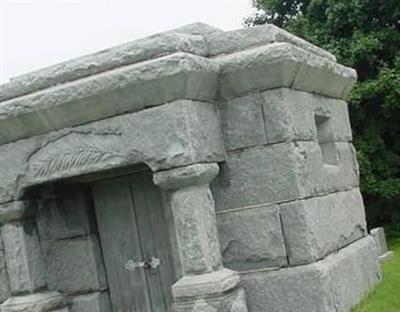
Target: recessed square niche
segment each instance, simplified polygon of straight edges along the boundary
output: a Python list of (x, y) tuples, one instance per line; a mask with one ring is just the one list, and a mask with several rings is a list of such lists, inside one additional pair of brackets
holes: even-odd
[(315, 114), (315, 121), (317, 132), (317, 138), (318, 142), (322, 155), (324, 165), (338, 165), (339, 162), (337, 149), (334, 141), (334, 137), (332, 129), (331, 121), (330, 117), (326, 116), (319, 115)]

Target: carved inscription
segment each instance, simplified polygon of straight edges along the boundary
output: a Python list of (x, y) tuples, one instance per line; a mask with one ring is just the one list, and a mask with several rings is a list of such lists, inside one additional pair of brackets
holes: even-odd
[(59, 172), (73, 169), (75, 167), (79, 167), (83, 166), (97, 163), (102, 161), (106, 161), (111, 158), (118, 155), (112, 151), (100, 150), (93, 147), (87, 146), (89, 147), (83, 147), (72, 150), (68, 150), (64, 152), (64, 154), (55, 155), (46, 160), (39, 163), (35, 164), (36, 169), (35, 176), (38, 177), (47, 176)]
[(90, 134), (72, 133), (48, 144), (39, 150), (29, 160), (30, 174), (36, 178), (40, 178), (54, 176), (58, 175), (79, 169), (83, 169), (99, 163), (106, 163), (116, 161), (123, 159), (123, 155), (119, 152), (115, 141), (119, 137), (111, 135), (106, 136)]

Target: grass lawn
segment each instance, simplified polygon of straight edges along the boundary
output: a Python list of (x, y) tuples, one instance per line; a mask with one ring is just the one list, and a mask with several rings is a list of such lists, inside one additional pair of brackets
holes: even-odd
[(365, 299), (361, 304), (352, 311), (355, 312), (400, 312), (400, 238), (398, 238), (389, 242), (390, 249), (394, 251), (394, 257), (391, 261), (384, 263), (382, 268), (383, 274), (383, 280)]

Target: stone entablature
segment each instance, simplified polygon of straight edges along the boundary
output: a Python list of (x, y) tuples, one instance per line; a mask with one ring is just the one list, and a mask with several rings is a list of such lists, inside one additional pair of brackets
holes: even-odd
[(161, 106), (131, 114), (127, 114), (72, 128), (65, 129), (3, 145), (0, 148), (0, 153), (2, 161), (15, 164), (15, 166), (2, 167), (2, 173), (3, 179), (0, 183), (0, 202), (14, 201), (22, 189), (28, 186), (94, 172), (126, 166), (138, 163), (145, 163), (155, 171), (176, 167), (199, 162), (214, 161), (219, 161), (223, 159), (224, 150), (218, 122), (213, 105), (208, 103), (179, 100)]
[[(98, 234), (84, 198), (86, 190), (53, 192), (50, 186), (61, 181), (76, 181), (109, 174), (139, 164), (145, 164), (152, 170), (154, 183), (167, 194), (172, 213), (179, 255), (178, 265), (181, 276), (171, 288), (174, 311), (246, 312), (281, 311), (348, 311), (379, 279), (376, 249), (367, 232), (362, 198), (359, 189), (358, 169), (345, 99), (356, 82), (356, 72), (337, 63), (333, 55), (272, 25), (225, 32), (205, 24), (193, 24), (59, 64), (15, 78), (0, 88), (0, 219), (4, 244), (0, 246), (0, 299), (4, 311), (13, 312), (32, 306), (32, 311), (111, 312)], [(342, 285), (358, 288), (353, 291), (335, 291)], [(23, 257), (15, 256), (22, 251)]]
[[(16, 78), (0, 88), (0, 119), (2, 123), (0, 142), (3, 143), (129, 112), (133, 112), (179, 99), (197, 100), (210, 102), (222, 98), (233, 98), (251, 92), (261, 91), (281, 87), (288, 87), (338, 98), (343, 98), (349, 93), (356, 79), (355, 71), (337, 64), (334, 57), (328, 53), (271, 25), (247, 30), (234, 31), (226, 33), (217, 31), (212, 35), (192, 35), (193, 30), (184, 28), (176, 33), (165, 33), (54, 66)], [(252, 39), (240, 40), (247, 37)]]

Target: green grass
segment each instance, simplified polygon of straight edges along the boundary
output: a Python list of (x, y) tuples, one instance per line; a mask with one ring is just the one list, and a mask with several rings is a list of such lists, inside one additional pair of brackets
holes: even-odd
[(389, 242), (390, 249), (394, 251), (394, 257), (391, 261), (384, 263), (382, 268), (383, 276), (382, 282), (352, 311), (355, 312), (400, 312), (400, 236), (396, 239), (394, 239)]

